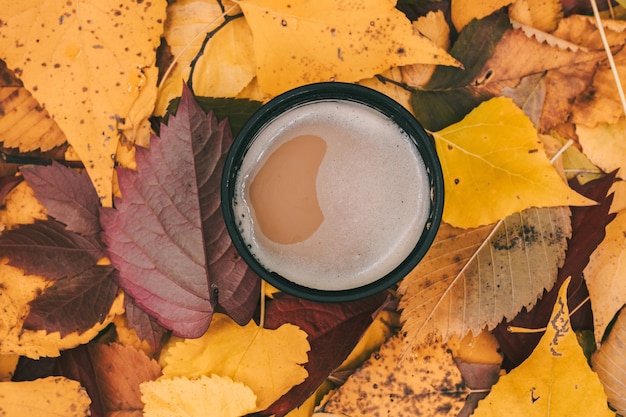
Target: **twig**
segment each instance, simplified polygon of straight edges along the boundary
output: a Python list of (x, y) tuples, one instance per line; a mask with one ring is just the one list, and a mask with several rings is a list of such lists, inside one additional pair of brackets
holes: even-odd
[(617, 71), (616, 65), (612, 54), (610, 48), (599, 13), (598, 7), (596, 1), (597, 0), (590, 0), (596, 22), (607, 56), (613, 75), (617, 88), (620, 99), (623, 107), (624, 113), (626, 116), (626, 99), (619, 75)]

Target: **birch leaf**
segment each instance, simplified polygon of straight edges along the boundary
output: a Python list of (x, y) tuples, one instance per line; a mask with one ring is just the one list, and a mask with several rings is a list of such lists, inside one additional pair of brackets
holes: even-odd
[(89, 415), (89, 408), (90, 400), (86, 392), (78, 382), (62, 377), (50, 377), (26, 382), (0, 382), (0, 415), (7, 416), (22, 416), (45, 417), (63, 416), (68, 417), (84, 417)]
[(493, 328), (505, 317), (511, 318), (523, 307), (532, 306), (544, 289), (552, 287), (558, 270), (564, 261), (567, 241), (571, 233), (569, 210), (565, 208), (533, 208), (507, 217), (492, 235), (493, 225), (469, 230), (457, 229), (443, 223), (431, 248), (422, 261), (400, 284), (403, 329), (407, 334), (407, 342), (412, 348), (432, 339), (448, 340), (454, 333), (460, 337), (471, 331), (476, 334), (485, 327)]
[(255, 404), (257, 399), (251, 389), (243, 384), (223, 376), (213, 375), (209, 377), (203, 376), (196, 379), (178, 378), (144, 382), (141, 386), (142, 400), (145, 403), (143, 417), (181, 417), (194, 416), (217, 417), (237, 417), (246, 415), (256, 410)]
[(396, 9), (393, 1), (362, 0), (352, 1), (323, 0), (314, 2), (300, 1), (287, 2), (274, 0), (241, 0), (239, 4), (252, 31), (254, 49), (257, 62), (257, 74), (259, 85), (263, 91), (275, 95), (302, 84), (331, 80), (352, 82), (371, 77), (392, 67), (420, 63), (459, 66), (458, 62), (445, 51), (417, 32), (403, 13)]
[(461, 121), (433, 134), (443, 171), (446, 191), (443, 220), (456, 227), (467, 228), (493, 223), (509, 215), (531, 207), (588, 205), (596, 203), (571, 190), (562, 180), (544, 153), (543, 145), (538, 138), (537, 133), (528, 117), (508, 98), (498, 97), (481, 104)]
[(614, 324), (606, 340), (591, 358), (592, 367), (597, 374), (604, 387), (610, 405), (621, 415), (626, 415), (626, 387), (623, 382), (626, 381), (626, 359), (624, 355), (624, 347), (626, 344), (626, 314), (620, 314)]
[(576, 133), (578, 137), (584, 153), (592, 162), (606, 172), (610, 172), (617, 169), (619, 170), (617, 175), (621, 178), (626, 178), (626, 144), (624, 140), (624, 132), (626, 129), (626, 118), (623, 118), (619, 121), (612, 124), (602, 124), (592, 128), (581, 125), (576, 125)]
[(307, 353), (310, 348), (307, 339), (307, 334), (294, 325), (286, 324), (275, 330), (260, 328), (252, 321), (242, 327), (223, 314), (215, 313), (208, 331), (198, 339), (185, 339), (173, 338), (162, 353), (163, 375), (167, 378), (179, 376), (196, 377), (213, 374), (228, 377), (251, 388), (258, 398), (257, 404), (260, 410), (265, 409), (294, 386), (304, 381), (308, 374), (302, 365), (307, 362)]
[[(157, 0), (150, 2), (120, 1), (114, 0), (77, 2), (29, 0), (5, 3), (0, 12), (0, 19), (3, 23), (0, 41), (0, 55), (22, 80), (24, 85), (54, 118), (85, 165), (104, 205), (111, 205), (114, 158), (123, 130), (126, 139), (133, 143), (139, 128), (145, 124), (152, 111), (156, 97), (156, 80), (155, 53), (165, 16), (165, 0)], [(25, 28), (31, 29), (25, 37)], [(141, 134), (147, 135), (145, 128)]]
[(594, 332), (597, 344), (601, 341), (607, 326), (626, 302), (626, 282), (624, 278), (626, 274), (626, 241), (624, 237), (626, 230), (626, 212), (620, 212), (611, 223), (606, 226), (604, 239), (591, 255), (589, 262), (584, 271), (584, 276), (589, 292), (594, 320)]
[(529, 358), (521, 365), (500, 379), (485, 399), (480, 401), (473, 417), (486, 417), (506, 415), (511, 417), (546, 416), (591, 416), (606, 417), (616, 415), (609, 410), (603, 388), (596, 374), (590, 369), (585, 356), (570, 325), (567, 301), (567, 288), (569, 281), (565, 281), (561, 288), (545, 333)]

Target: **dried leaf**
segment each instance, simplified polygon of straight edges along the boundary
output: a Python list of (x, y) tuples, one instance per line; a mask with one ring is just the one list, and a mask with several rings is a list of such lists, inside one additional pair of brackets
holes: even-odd
[(588, 205), (596, 203), (572, 191), (562, 180), (544, 153), (542, 144), (530, 120), (508, 98), (498, 97), (483, 103), (458, 123), (433, 134), (444, 175), (446, 195), (443, 220), (457, 227), (468, 228), (493, 223), (506, 216), (530, 207)]
[(333, 370), (339, 367), (353, 349), (374, 318), (376, 312), (383, 307), (388, 295), (384, 292), (361, 300), (341, 303), (322, 303), (305, 300), (284, 294), (279, 294), (268, 304), (266, 312), (265, 327), (269, 329), (276, 329), (285, 323), (289, 323), (299, 327), (307, 334), (311, 349), (308, 356), (308, 362), (303, 366), (309, 374), (305, 381), (294, 387), (266, 410), (263, 414), (282, 416), (295, 407), (299, 406), (326, 380)]
[(101, 221), (111, 263), (120, 271), (120, 285), (134, 300), (137, 305), (156, 318), (160, 324), (182, 337), (200, 337), (209, 326), (214, 307), (217, 302), (240, 323), (245, 323), (252, 315), (257, 305), (260, 283), (259, 279), (236, 253), (227, 233), (220, 208), (220, 182), (225, 155), (233, 139), (225, 122), (218, 123), (213, 113), (208, 115), (198, 106), (189, 90), (185, 89), (176, 116), (169, 116), (168, 125), (162, 125), (159, 138), (153, 137), (150, 150), (137, 148), (137, 171), (122, 169), (118, 170), (119, 183), (123, 198), (116, 201), (116, 209), (104, 209), (101, 213)]
[(24, 322), (24, 329), (35, 330), (44, 330), (50, 333), (57, 331), (64, 337), (72, 332), (83, 333), (95, 325), (104, 321), (118, 293), (118, 287), (115, 281), (116, 270), (110, 266), (102, 266), (96, 265), (75, 275), (60, 278), (30, 303), (30, 311)]
[(556, 278), (557, 270), (564, 260), (567, 240), (571, 232), (568, 209), (564, 208), (527, 209), (510, 216), (492, 233), (494, 225), (470, 230), (456, 229), (446, 224), (442, 224), (433, 246), (418, 266), (400, 284), (402, 318), (409, 345), (415, 347), (433, 338), (447, 340), (454, 334), (461, 337), (471, 330), (475, 335), (486, 326), (493, 329), (504, 317), (512, 317), (523, 307), (533, 305), (543, 290), (552, 286)]
[(52, 417), (56, 416), (77, 417), (84, 417), (89, 415), (89, 408), (90, 400), (87, 394), (78, 382), (62, 377), (50, 377), (27, 382), (0, 382), (0, 397), (2, 401), (0, 405), (0, 414), (8, 416), (25, 416)]
[(465, 0), (455, 0), (451, 2), (451, 18), (454, 24), (455, 28), (459, 31), (474, 19), (481, 19), (492, 14), (498, 10), (511, 4), (514, 0), (483, 0), (479, 1)]
[(66, 140), (65, 136), (57, 124), (50, 116), (47, 110), (39, 104), (18, 78), (7, 67), (5, 62), (0, 59), (0, 140), (6, 147), (19, 149), (20, 153), (39, 149), (46, 151), (63, 144)]
[(114, 412), (116, 416), (131, 415), (138, 412), (140, 416), (144, 405), (141, 400), (140, 383), (157, 379), (161, 374), (161, 369), (157, 362), (151, 359), (142, 352), (130, 347), (126, 347), (119, 344), (106, 345), (98, 343), (89, 345), (89, 351), (100, 393), (107, 416)]
[(99, 213), (100, 201), (94, 188), (86, 172), (79, 173), (56, 162), (49, 166), (30, 166), (22, 167), (20, 171), (28, 183), (33, 189), (38, 200), (46, 207), (48, 214), (60, 222), (66, 225), (66, 229), (84, 235), (93, 235), (100, 232)]
[(581, 125), (576, 125), (576, 133), (585, 154), (592, 162), (606, 172), (610, 172), (615, 170), (619, 170), (617, 175), (621, 178), (626, 178), (626, 145), (624, 139), (624, 132), (626, 128), (626, 118), (622, 118), (620, 121), (612, 124), (602, 124), (592, 128)]
[(26, 224), (5, 232), (0, 237), (0, 246), (3, 256), (7, 256), (10, 260), (9, 264), (22, 269), (28, 274), (42, 275), (51, 280), (74, 276), (93, 266), (98, 260), (104, 256), (104, 249), (101, 244), (96, 238), (83, 236), (67, 231), (63, 225), (53, 220), (42, 221), (38, 220), (31, 224)]
[[(209, 41), (195, 64), (194, 77), (192, 81), (194, 93), (198, 96), (221, 97), (234, 97), (246, 87), (255, 76), (256, 67), (252, 45), (252, 34), (245, 19), (238, 18), (228, 22), (225, 26), (219, 28)], [(174, 2), (168, 5), (164, 36), (172, 53), (177, 59), (174, 67), (160, 87), (155, 114), (163, 115), (170, 100), (180, 96), (183, 82), (189, 79), (190, 65), (205, 40), (206, 33), (216, 29), (224, 22), (223, 9), (232, 10), (233, 3), (229, 1), (219, 2), (215, 0), (185, 0)]]
[(390, 339), (358, 370), (332, 395), (324, 407), (324, 411), (348, 416), (365, 415), (376, 415), (405, 416), (422, 414), (432, 416), (442, 416), (455, 415), (461, 410), (465, 397), (468, 393), (446, 345), (436, 344), (425, 346), (418, 352), (401, 360), (404, 341), (398, 334)]
[(600, 343), (608, 325), (616, 314), (626, 302), (626, 282), (623, 278), (626, 273), (626, 242), (624, 238), (626, 231), (626, 212), (621, 212), (605, 227), (606, 235), (596, 250), (592, 253), (587, 266), (584, 271), (585, 280), (589, 290), (594, 320), (594, 331), (596, 342)]
[(558, 23), (563, 17), (562, 5), (560, 0), (515, 0), (509, 9), (509, 13), (512, 19), (546, 32), (550, 32), (556, 29)]
[(194, 416), (217, 417), (237, 417), (245, 415), (256, 410), (256, 397), (250, 388), (227, 377), (215, 375), (208, 377), (203, 375), (196, 379), (178, 378), (146, 382), (141, 384), (142, 400), (144, 402), (143, 417), (179, 417)]
[(562, 286), (546, 331), (532, 355), (521, 365), (502, 377), (485, 399), (480, 402), (473, 416), (480, 417), (505, 415), (512, 416), (545, 416), (549, 415), (562, 416), (614, 416), (607, 406), (606, 396), (597, 375), (591, 371), (574, 332), (571, 328), (567, 303), (567, 292), (568, 280)]
[(330, 80), (352, 82), (371, 77), (392, 67), (419, 63), (458, 66), (458, 62), (445, 51), (414, 30), (410, 21), (390, 1), (360, 0), (354, 2), (327, 0), (311, 3), (305, 2), (289, 3), (272, 0), (247, 0), (238, 2), (253, 33), (253, 42), (257, 65), (258, 82), (263, 91), (275, 95), (302, 84)]
[(545, 79), (542, 73), (525, 77), (523, 77), (517, 87), (513, 88), (505, 87), (502, 92), (503, 96), (511, 98), (516, 105), (530, 118), (534, 126), (538, 127), (544, 104), (546, 92)]
[(626, 328), (625, 324), (626, 318), (625, 314), (620, 314), (613, 325), (607, 338), (592, 357), (591, 360), (593, 370), (597, 373), (599, 378), (602, 383), (610, 405), (616, 410), (619, 415), (626, 415), (626, 388), (624, 384), (626, 380), (626, 359), (624, 355), (624, 346), (626, 342)]
[[(135, 141), (136, 130), (143, 126), (151, 113), (156, 97), (156, 83), (155, 50), (158, 45), (165, 13), (165, 0), (148, 2), (118, 1), (63, 2), (31, 0), (7, 3), (0, 13), (3, 35), (0, 39), (0, 55), (22, 80), (24, 85), (54, 118), (85, 165), (104, 206), (111, 204), (113, 166), (121, 129), (130, 143)], [(33, 28), (28, 36), (24, 36), (24, 28)], [(140, 129), (143, 135), (147, 134), (146, 129)]]
[(185, 376), (190, 378), (213, 374), (228, 377), (251, 388), (256, 395), (259, 410), (264, 410), (293, 387), (305, 380), (308, 374), (302, 365), (307, 362), (307, 353), (310, 348), (307, 338), (307, 334), (296, 326), (289, 324), (285, 324), (275, 330), (260, 328), (252, 321), (242, 328), (223, 314), (215, 313), (209, 331), (197, 339), (182, 339), (173, 338), (164, 349), (160, 360), (163, 365), (163, 374), (165, 378)]

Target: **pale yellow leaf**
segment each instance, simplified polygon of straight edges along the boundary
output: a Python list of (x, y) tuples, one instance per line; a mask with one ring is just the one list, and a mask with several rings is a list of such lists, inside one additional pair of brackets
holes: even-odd
[(26, 416), (31, 417), (85, 417), (90, 415), (89, 408), (91, 401), (85, 390), (78, 382), (62, 377), (48, 377), (26, 382), (0, 382), (0, 415), (10, 417)]
[[(217, 31), (209, 41), (195, 65), (193, 87), (195, 96), (224, 97), (236, 97), (254, 78), (256, 69), (254, 53), (252, 49), (252, 34), (245, 19), (238, 18), (231, 21)], [(170, 100), (181, 95), (183, 81), (187, 81), (190, 73), (190, 64), (199, 51), (207, 33), (216, 30), (224, 21), (224, 14), (217, 0), (184, 0), (170, 3), (167, 10), (168, 16), (165, 27), (164, 36), (175, 59), (174, 67), (161, 84), (155, 114), (163, 116)], [(226, 0), (223, 5), (231, 16), (241, 11), (239, 7)]]
[(306, 333), (294, 325), (286, 324), (275, 330), (260, 328), (251, 320), (246, 326), (240, 326), (226, 315), (215, 313), (209, 330), (199, 339), (186, 339), (172, 338), (163, 350), (160, 361), (163, 367), (163, 376), (168, 377), (180, 376), (193, 377), (214, 374), (229, 377), (251, 388), (257, 396), (259, 409), (265, 409), (290, 389), (304, 380), (308, 374), (302, 365), (308, 361), (307, 353), (310, 348)]
[(591, 358), (592, 368), (596, 372), (602, 383), (610, 405), (621, 415), (626, 415), (626, 355), (625, 351), (626, 341), (626, 316), (623, 310), (613, 325), (607, 338)]
[(515, 0), (509, 9), (509, 14), (511, 18), (519, 22), (533, 27), (546, 32), (550, 32), (556, 29), (559, 22), (563, 17), (562, 5), (560, 0)]
[(140, 387), (144, 404), (144, 417), (188, 417), (192, 416), (215, 417), (240, 417), (257, 410), (256, 403), (256, 398), (252, 390), (241, 383), (234, 381), (228, 377), (213, 375), (209, 377), (203, 375), (195, 379), (191, 379), (179, 377), (171, 379), (161, 379), (157, 381), (143, 382)]
[(401, 316), (409, 347), (419, 346), (434, 339), (448, 340), (454, 335), (462, 337), (470, 331), (477, 335), (484, 327), (493, 328), (505, 317), (511, 318), (524, 307), (531, 307), (544, 290), (552, 287), (556, 279), (558, 269), (564, 261), (568, 238), (572, 234), (568, 208), (552, 208), (530, 209), (508, 216), (494, 231), (494, 225), (469, 230), (454, 228), (445, 223), (441, 225), (435, 241), (422, 261), (399, 285)]
[(481, 19), (512, 3), (514, 0), (451, 0), (451, 19), (458, 32), (473, 19)]
[(610, 213), (618, 213), (619, 211), (626, 210), (626, 181), (617, 181), (612, 184), (608, 194), (613, 194), (613, 200), (611, 204)]
[(384, 72), (379, 75), (383, 78), (374, 77), (359, 81), (358, 84), (371, 88), (380, 92), (391, 98), (400, 104), (411, 113), (412, 111), (412, 107), (410, 103), (411, 96), (411, 92), (397, 84), (402, 82), (402, 73), (400, 68), (396, 67)]
[(614, 416), (607, 405), (607, 399), (597, 375), (590, 369), (585, 356), (570, 325), (569, 312), (567, 305), (567, 280), (561, 288), (545, 333), (529, 358), (508, 374), (501, 377), (484, 400), (478, 403), (478, 407), (474, 412), (473, 417), (492, 417), (505, 415), (510, 417), (559, 416), (585, 417), (589, 416), (600, 417)]
[(592, 162), (606, 172), (610, 172), (617, 169), (618, 171), (617, 176), (621, 178), (626, 178), (626, 138), (624, 134), (626, 130), (626, 117), (617, 122), (612, 124), (603, 124), (592, 128), (577, 124), (576, 131), (584, 153)]
[(332, 395), (324, 407), (325, 412), (351, 416), (367, 416), (371, 415), (392, 416), (410, 416), (414, 415), (443, 416), (456, 415), (463, 406), (465, 398), (469, 391), (464, 385), (460, 374), (446, 345), (436, 343), (431, 345), (425, 346), (414, 354), (403, 358), (403, 341), (401, 335), (396, 335), (390, 339)]
[[(139, 2), (128, 0), (55, 1), (26, 0), (5, 3), (0, 11), (0, 19), (3, 23), (0, 41), (0, 57), (14, 70), (37, 101), (44, 106), (61, 128), (85, 165), (89, 174), (104, 205), (110, 205), (112, 200), (112, 181), (114, 157), (122, 129), (131, 143), (135, 141), (134, 132), (146, 133), (145, 124), (153, 109), (156, 90), (155, 50), (158, 45), (165, 14), (166, 0)], [(152, 102), (145, 102), (144, 95), (152, 98)]]
[(563, 181), (549, 161), (530, 119), (508, 98), (498, 97), (482, 103), (461, 121), (433, 134), (444, 175), (446, 197), (443, 216), (444, 221), (456, 227), (467, 228), (493, 223), (511, 214), (532, 207), (591, 205), (596, 203), (575, 192)]
[(353, 82), (368, 78), (396, 66), (422, 63), (444, 65), (460, 65), (455, 59), (417, 31), (403, 13), (395, 8), (395, 0), (343, 0), (295, 1), (287, 2), (280, 0), (242, 0), (238, 2), (253, 33), (253, 42), (257, 65), (257, 76), (261, 89), (267, 93), (274, 95), (303, 84), (324, 81), (336, 81)]
[(584, 276), (589, 292), (594, 320), (594, 331), (596, 342), (600, 342), (607, 326), (626, 302), (626, 254), (626, 212), (620, 212), (605, 228), (605, 237), (590, 257), (589, 262), (584, 270)]

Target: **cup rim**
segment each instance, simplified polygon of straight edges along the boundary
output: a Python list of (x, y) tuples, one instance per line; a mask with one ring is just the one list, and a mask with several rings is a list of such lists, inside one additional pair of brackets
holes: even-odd
[[(243, 126), (231, 145), (226, 157), (222, 175), (221, 188), (221, 207), (226, 227), (235, 248), (250, 268), (266, 281), (280, 290), (292, 295), (305, 299), (323, 302), (343, 302), (356, 300), (376, 294), (391, 287), (407, 275), (421, 261), (432, 244), (441, 222), (444, 202), (444, 183), (442, 170), (433, 139), (424, 129), (410, 112), (397, 102), (384, 94), (365, 86), (340, 82), (321, 82), (298, 87), (276, 96), (254, 113)], [(235, 196), (237, 176), (244, 157), (260, 131), (278, 116), (293, 108), (318, 101), (347, 101), (365, 105), (385, 115), (406, 132), (424, 161), (429, 180), (431, 201), (428, 219), (419, 240), (407, 257), (396, 267), (384, 276), (363, 286), (339, 290), (325, 290), (303, 286), (263, 267), (259, 261), (250, 252), (237, 227), (232, 202)]]

